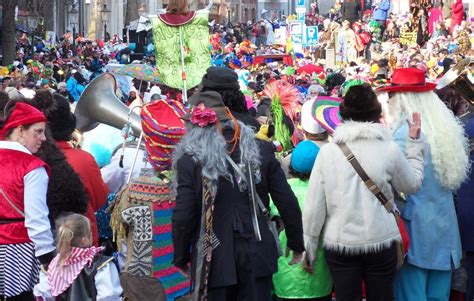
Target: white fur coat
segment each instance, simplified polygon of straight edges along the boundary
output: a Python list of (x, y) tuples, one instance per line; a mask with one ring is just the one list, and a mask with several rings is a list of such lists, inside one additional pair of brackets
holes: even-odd
[(392, 185), (398, 192), (413, 193), (420, 189), (423, 178), (423, 140), (409, 140), (407, 144), (407, 152), (406, 156), (401, 152), (398, 146), (392, 139), (388, 130), (381, 124), (348, 121), (338, 127), (335, 133), (333, 142), (322, 147), (319, 153), (310, 178), (303, 215), (303, 222), (306, 251), (312, 263), (316, 254), (319, 238), (323, 234), (324, 248), (351, 254), (357, 254), (378, 251), (401, 239), (397, 225), (393, 215), (388, 213), (373, 194), (368, 189), (335, 143), (340, 142), (346, 143), (368, 175), (378, 186), (389, 200), (393, 201)]

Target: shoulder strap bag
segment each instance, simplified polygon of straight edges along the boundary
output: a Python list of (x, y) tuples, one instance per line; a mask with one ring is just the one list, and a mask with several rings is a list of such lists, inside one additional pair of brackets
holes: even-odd
[(397, 242), (397, 270), (399, 270), (402, 266), (408, 250), (410, 243), (409, 237), (402, 219), (400, 217), (400, 213), (397, 208), (393, 206), (393, 203), (388, 200), (383, 193), (371, 178), (367, 174), (358, 161), (348, 146), (344, 143), (337, 143), (338, 146), (354, 169), (367, 187), (374, 195), (382, 205), (389, 213), (393, 214), (395, 218), (402, 238), (402, 242)]

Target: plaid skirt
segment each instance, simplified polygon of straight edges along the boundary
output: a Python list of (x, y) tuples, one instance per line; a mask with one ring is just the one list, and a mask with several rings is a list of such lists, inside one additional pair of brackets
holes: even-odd
[(39, 270), (40, 264), (35, 256), (33, 243), (24, 243), (20, 244), (0, 245), (0, 296), (13, 297), (27, 291), (32, 291), (34, 286), (39, 282)]

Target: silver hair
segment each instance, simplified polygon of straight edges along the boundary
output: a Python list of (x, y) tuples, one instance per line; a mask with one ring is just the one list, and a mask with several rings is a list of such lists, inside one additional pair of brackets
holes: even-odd
[[(173, 164), (172, 168), (177, 174), (177, 161), (185, 154), (190, 155), (196, 163), (200, 165), (202, 169), (202, 175), (211, 181), (211, 187), (216, 193), (217, 189), (217, 184), (219, 177), (223, 177), (232, 181), (225, 155), (227, 148), (227, 144), (224, 137), (216, 126), (202, 128), (195, 125), (188, 131), (175, 148), (173, 156)], [(254, 131), (249, 127), (238, 121), (240, 128), (240, 138), (239, 142), (240, 158), (240, 162), (250, 163), (255, 170), (259, 169), (261, 162), (260, 154)], [(235, 127), (231, 121), (227, 121), (221, 124), (223, 129)]]

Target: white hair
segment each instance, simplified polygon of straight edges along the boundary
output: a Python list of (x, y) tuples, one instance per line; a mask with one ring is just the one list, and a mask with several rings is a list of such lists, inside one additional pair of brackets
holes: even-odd
[(468, 176), (469, 170), (468, 141), (464, 134), (464, 130), (460, 122), (433, 91), (417, 93), (412, 92), (396, 93), (390, 100), (387, 106), (382, 106), (390, 112), (385, 116), (392, 130), (398, 129), (400, 125), (407, 118), (411, 121), (413, 112), (419, 112), (421, 116), (421, 123), (422, 131), (426, 136), (432, 156), (432, 162), (438, 179), (444, 188), (454, 190), (458, 188)]

